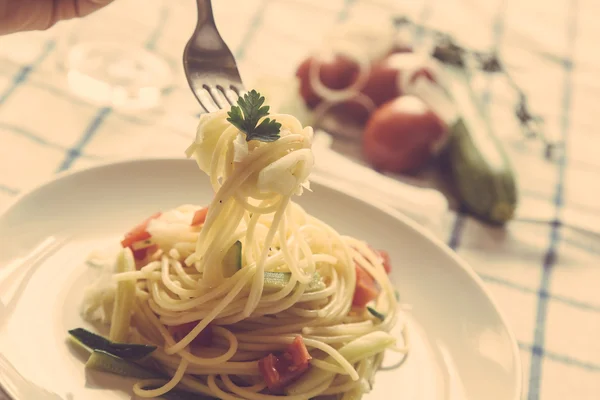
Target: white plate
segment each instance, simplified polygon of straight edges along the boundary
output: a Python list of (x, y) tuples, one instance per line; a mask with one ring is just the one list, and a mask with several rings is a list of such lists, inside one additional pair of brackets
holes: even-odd
[[(32, 253), (36, 247), (50, 237), (68, 239), (62, 247), (26, 275), (27, 283), (18, 296), (4, 311), (8, 313), (0, 322), (0, 350), (27, 379), (72, 400), (129, 399), (130, 381), (99, 373), (85, 373), (81, 356), (71, 350), (66, 341), (66, 330), (85, 325), (78, 314), (83, 285), (91, 279), (90, 271), (82, 264), (89, 251), (116, 242), (127, 229), (155, 211), (169, 209), (184, 203), (207, 204), (212, 194), (208, 181), (192, 161), (176, 159), (126, 161), (63, 175), (19, 198), (0, 218), (0, 268), (14, 260)], [(333, 226), (340, 232), (364, 239), (376, 247), (388, 250), (393, 262), (392, 280), (399, 290), (403, 302), (411, 304), (410, 320), (411, 352), (407, 361), (400, 368), (378, 372), (374, 389), (365, 399), (439, 400), (518, 400), (521, 395), (521, 368), (516, 342), (492, 299), (472, 270), (442, 243), (399, 214), (314, 182), (312, 194), (308, 192), (297, 200), (310, 212)], [(0, 284), (0, 296), (6, 304), (7, 289)]]

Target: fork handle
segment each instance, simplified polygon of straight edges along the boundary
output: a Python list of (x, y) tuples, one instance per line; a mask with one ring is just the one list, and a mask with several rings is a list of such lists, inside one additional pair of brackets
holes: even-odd
[(215, 27), (216, 25), (213, 13), (211, 0), (196, 0), (197, 8), (197, 24), (195, 30), (198, 31), (202, 29), (203, 27), (208, 26)]

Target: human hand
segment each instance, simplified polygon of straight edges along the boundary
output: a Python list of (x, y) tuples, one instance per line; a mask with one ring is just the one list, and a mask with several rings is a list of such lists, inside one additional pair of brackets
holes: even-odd
[(21, 31), (40, 30), (44, 30), (49, 28), (60, 21), (79, 17), (83, 17), (112, 2), (112, 0), (0, 0), (0, 35)]

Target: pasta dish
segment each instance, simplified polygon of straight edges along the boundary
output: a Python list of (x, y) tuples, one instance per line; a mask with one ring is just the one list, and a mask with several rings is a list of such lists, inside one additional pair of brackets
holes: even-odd
[(124, 235), (119, 252), (111, 257), (98, 281), (86, 289), (83, 310), (86, 319), (107, 327), (107, 338), (80, 328), (70, 331), (72, 339), (92, 351), (86, 366), (137, 378), (132, 391), (141, 398), (201, 399), (205, 398), (266, 400), (279, 398), (296, 399), (359, 399), (368, 392), (386, 351), (408, 352), (405, 332), (400, 338), (389, 333), (400, 317), (397, 295), (389, 279), (390, 263), (387, 253), (373, 248), (358, 238), (346, 236), (304, 210), (294, 199), (310, 188), (309, 179), (314, 157), (311, 150), (312, 128), (302, 126), (295, 116), (269, 113), (261, 95), (253, 90), (238, 99), (238, 106), (201, 116), (195, 140), (185, 152), (209, 178), (215, 194), (209, 205), (185, 205), (156, 213)]

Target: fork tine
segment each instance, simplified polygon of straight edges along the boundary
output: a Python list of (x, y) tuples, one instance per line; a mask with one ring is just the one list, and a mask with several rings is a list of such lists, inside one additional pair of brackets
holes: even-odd
[(214, 101), (211, 95), (207, 90), (203, 88), (196, 91), (196, 95), (200, 103), (207, 113), (218, 111), (220, 109)]
[(233, 86), (223, 90), (225, 96), (231, 105), (235, 105), (237, 102), (239, 95), (239, 90), (237, 90), (237, 91), (233, 89)]
[(203, 87), (210, 93), (212, 98), (215, 103), (220, 109), (229, 108), (228, 100), (225, 97), (221, 87), (220, 86), (214, 87), (209, 87), (206, 85)]

